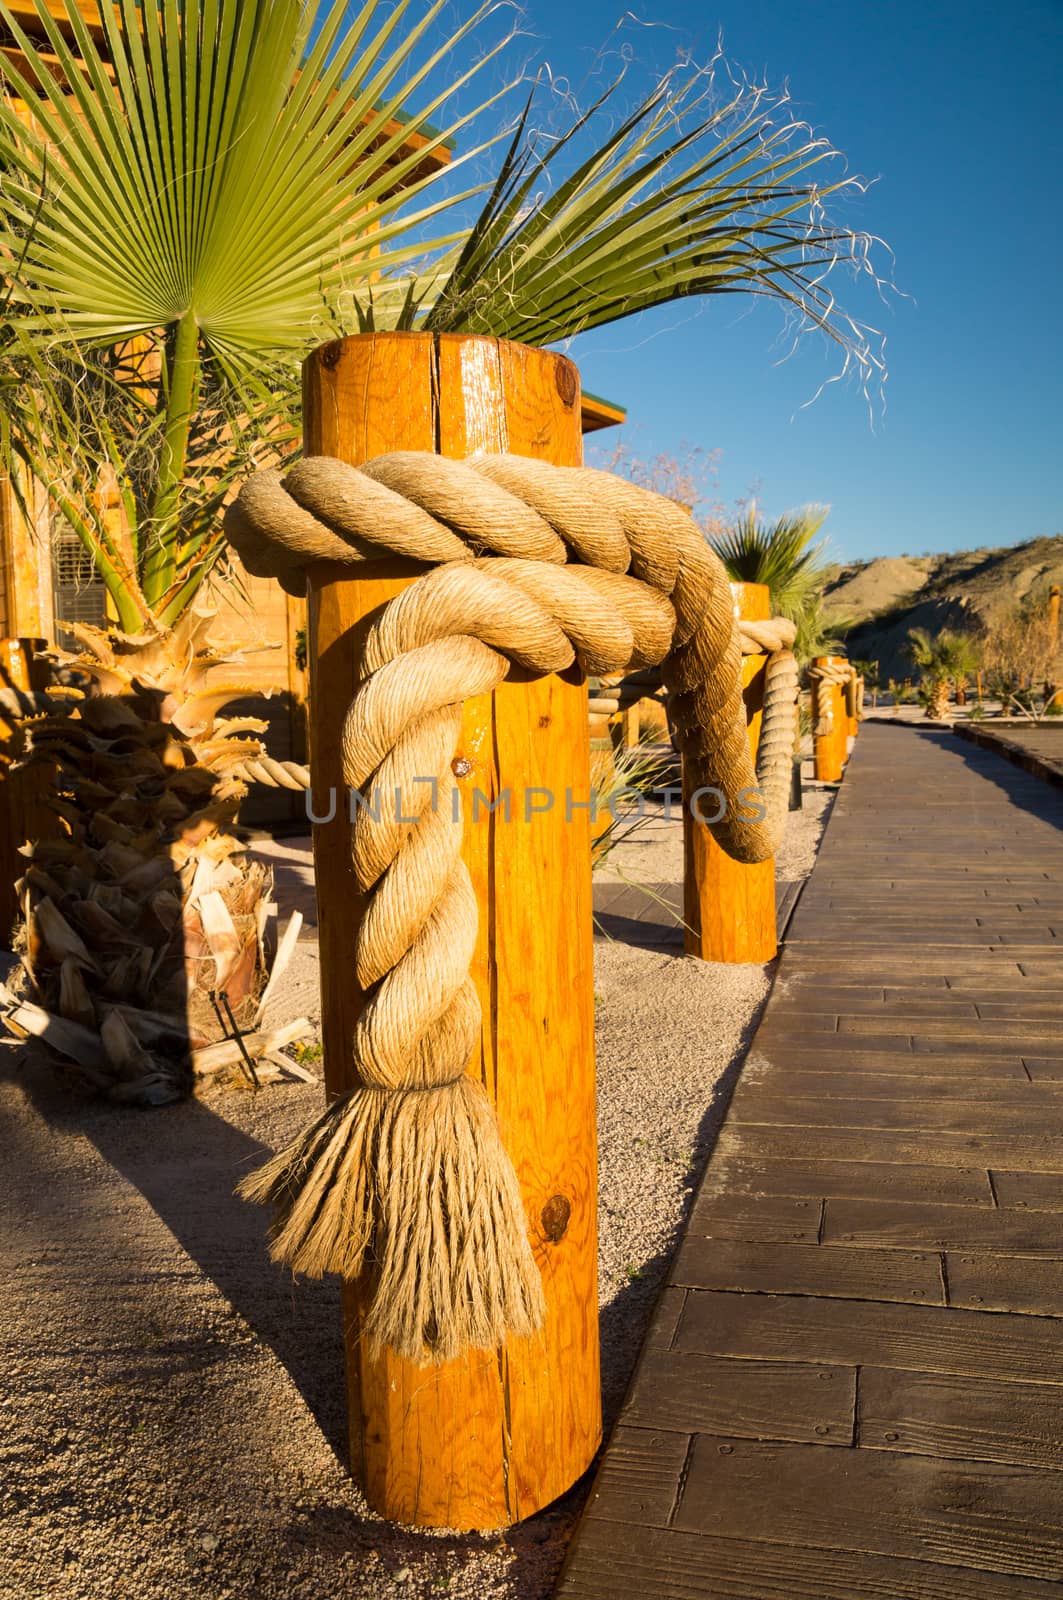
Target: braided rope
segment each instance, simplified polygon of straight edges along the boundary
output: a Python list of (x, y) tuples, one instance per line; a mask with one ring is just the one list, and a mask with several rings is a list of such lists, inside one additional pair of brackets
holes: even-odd
[(789, 649), (776, 648), (769, 661), (758, 763), (750, 757), (740, 678), (741, 644), (727, 574), (686, 513), (669, 501), (606, 474), (505, 456), (456, 461), (408, 452), (376, 458), (358, 469), (321, 457), (251, 479), (226, 514), (226, 532), (251, 573), (274, 576), (298, 593), (300, 569), (316, 560), (356, 563), (391, 552), (434, 565), (386, 606), (367, 634), (361, 679), (341, 734), (344, 782), (366, 799), (352, 827), (352, 860), (366, 904), (354, 956), (356, 978), (366, 996), (352, 1042), (359, 1087), (330, 1107), (299, 1140), (240, 1186), (246, 1196), (279, 1206), (272, 1254), (301, 1272), (355, 1275), (371, 1259), (376, 1283), (365, 1331), (411, 1360), (444, 1359), (540, 1327), (545, 1308), (518, 1189), (485, 1089), (465, 1071), (481, 1031), (480, 1002), (469, 973), (477, 932), (477, 904), (461, 853), (462, 825), (453, 772), (464, 700), (496, 689), (513, 665), (545, 675), (573, 665), (598, 677), (662, 663), (689, 792), (708, 785), (722, 791), (726, 811), (712, 829), (723, 848), (742, 861), (772, 856), (786, 824), (797, 675)]
[(849, 676), (844, 685), (846, 715), (853, 720), (860, 720), (863, 712), (863, 702), (864, 682), (863, 677), (852, 668)]
[(797, 633), (797, 625), (792, 621), (782, 617), (776, 617), (769, 620), (756, 621), (740, 619), (737, 625), (742, 655), (769, 654), (792, 649)]
[(808, 673), (811, 685), (812, 699), (811, 709), (814, 726), (814, 737), (829, 737), (834, 730), (833, 695), (830, 691), (836, 686), (842, 688), (846, 696), (847, 714), (854, 714), (848, 711), (850, 685), (855, 677), (855, 670), (847, 660), (812, 664)]
[(309, 768), (305, 765), (290, 761), (280, 761), (263, 753), (261, 757), (245, 760), (226, 769), (226, 777), (249, 784), (253, 783), (293, 791), (308, 791), (311, 785)]

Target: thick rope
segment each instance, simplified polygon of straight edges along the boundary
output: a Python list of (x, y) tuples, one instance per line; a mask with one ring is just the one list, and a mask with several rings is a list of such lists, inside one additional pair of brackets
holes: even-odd
[(669, 501), (606, 474), (500, 455), (461, 462), (402, 452), (354, 468), (321, 457), (251, 479), (227, 513), (226, 531), (251, 573), (275, 576), (298, 593), (300, 569), (317, 560), (358, 563), (390, 552), (433, 564), (384, 609), (366, 636), (361, 683), (347, 714), (342, 737), (343, 781), (364, 798), (352, 829), (352, 863), (367, 904), (354, 953), (355, 975), (366, 997), (352, 1044), (359, 1087), (330, 1107), (302, 1137), (240, 1186), (246, 1196), (278, 1205), (272, 1254), (301, 1272), (357, 1275), (371, 1262), (376, 1282), (366, 1333), (414, 1361), (450, 1359), (469, 1346), (488, 1348), (541, 1326), (544, 1306), (520, 1195), (485, 1089), (465, 1071), (480, 1036), (481, 1006), (469, 973), (477, 931), (477, 904), (461, 854), (462, 824), (453, 771), (464, 700), (495, 689), (513, 666), (544, 675), (573, 666), (599, 677), (662, 663), (689, 789), (717, 787), (727, 808), (712, 832), (731, 855), (750, 862), (773, 855), (786, 821), (797, 675), (790, 650), (777, 647), (769, 660), (759, 759), (750, 758), (740, 680), (741, 641), (725, 571), (686, 513)]
[(791, 650), (796, 639), (797, 627), (793, 621), (782, 617), (776, 617), (769, 620), (755, 621), (740, 619), (737, 624), (742, 655), (771, 654), (785, 650)]
[(808, 672), (812, 696), (811, 710), (814, 728), (814, 737), (830, 737), (834, 727), (833, 705), (834, 699), (832, 691), (835, 686), (841, 687), (846, 696), (846, 704), (848, 709), (849, 686), (855, 678), (854, 667), (847, 661), (838, 661), (811, 665)]
[(293, 791), (308, 791), (311, 786), (310, 771), (306, 765), (290, 761), (282, 761), (266, 755), (243, 761), (226, 768), (226, 777), (249, 784), (253, 783)]
[(863, 679), (852, 667), (850, 674), (844, 686), (846, 713), (850, 719), (858, 720), (862, 717), (863, 694)]

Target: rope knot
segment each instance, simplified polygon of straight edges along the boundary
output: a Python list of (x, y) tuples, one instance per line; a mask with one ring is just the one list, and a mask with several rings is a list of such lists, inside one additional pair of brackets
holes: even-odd
[[(371, 1263), (375, 1283), (366, 1331), (411, 1360), (447, 1360), (469, 1346), (494, 1348), (510, 1333), (530, 1333), (542, 1323), (544, 1304), (519, 1188), (488, 1095), (467, 1070), (479, 1049), (482, 1010), (470, 972), (477, 935), (477, 901), (462, 856), (462, 801), (457, 784), (463, 701), (492, 692), (513, 668), (545, 675), (575, 667), (601, 680), (661, 664), (689, 791), (716, 789), (725, 803), (710, 828), (725, 851), (750, 863), (772, 856), (781, 837), (788, 803), (797, 680), (793, 625), (782, 620), (737, 626), (727, 574), (688, 514), (666, 499), (602, 473), (502, 455), (458, 461), (403, 451), (353, 467), (318, 457), (250, 480), (226, 514), (226, 531), (251, 573), (271, 574), (297, 592), (305, 565), (323, 560), (355, 564), (394, 553), (429, 566), (379, 614), (365, 640), (362, 677), (342, 727), (343, 777), (353, 796), (352, 861), (366, 903), (354, 953), (354, 975), (365, 999), (351, 1042), (358, 1087), (334, 1104), (292, 1145), (241, 1186), (242, 1194), (278, 1206), (273, 1253), (298, 1271), (356, 1276)], [(742, 650), (769, 653), (759, 760), (750, 757), (740, 675)]]

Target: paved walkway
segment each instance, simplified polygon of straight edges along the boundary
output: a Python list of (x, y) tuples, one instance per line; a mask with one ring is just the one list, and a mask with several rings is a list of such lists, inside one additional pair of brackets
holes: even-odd
[(1058, 1600), (1063, 1567), (1063, 794), (952, 735), (871, 722), (864, 727), (815, 868), (791, 924), (779, 973), (558, 1591), (559, 1600), (717, 1600)]

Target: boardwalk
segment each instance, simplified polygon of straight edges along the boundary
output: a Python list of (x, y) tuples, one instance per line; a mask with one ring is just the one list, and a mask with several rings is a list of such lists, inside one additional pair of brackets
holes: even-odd
[(781, 967), (558, 1592), (559, 1600), (705, 1600), (1059, 1600), (1063, 1560), (1063, 794), (954, 736), (874, 722), (865, 726), (812, 877), (791, 923)]

